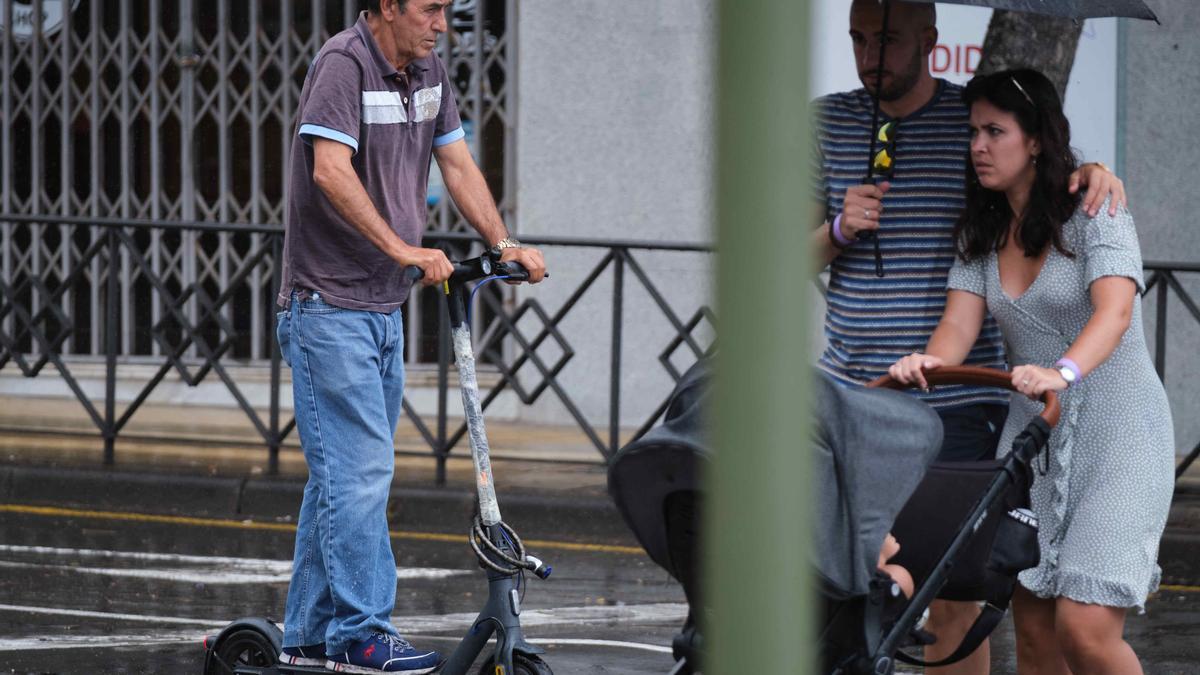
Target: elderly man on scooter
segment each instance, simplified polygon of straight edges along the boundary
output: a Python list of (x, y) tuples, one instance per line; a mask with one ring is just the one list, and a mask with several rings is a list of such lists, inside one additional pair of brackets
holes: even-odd
[(287, 599), (282, 662), (356, 673), (429, 673), (442, 662), (438, 652), (416, 648), (398, 635), (389, 618), (395, 604), (396, 570), (385, 513), (394, 466), (393, 438), (401, 409), (404, 381), (402, 307), (411, 289), (403, 268), (420, 267), (424, 284), (441, 284), (453, 270), (443, 251), (420, 247), (426, 219), (426, 190), (431, 156), (436, 159), (452, 199), (489, 247), (503, 248), (502, 259), (523, 264), (534, 284), (544, 278), (545, 266), (540, 251), (522, 246), (506, 229), (484, 179), (467, 149), (449, 75), (434, 50), (438, 35), (446, 31), (449, 0), (371, 0), (354, 25), (327, 41), (310, 67), (299, 102), (297, 130), (290, 157), (290, 184), (277, 334), (282, 355), (292, 368), (295, 417), (309, 473), (298, 521), (293, 573)]

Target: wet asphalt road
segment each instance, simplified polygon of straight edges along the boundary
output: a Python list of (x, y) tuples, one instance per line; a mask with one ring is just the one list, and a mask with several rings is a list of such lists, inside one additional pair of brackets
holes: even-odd
[[(0, 673), (202, 673), (202, 638), (233, 618), (250, 615), (281, 617), (286, 593), (293, 534), (286, 529), (258, 529), (250, 522), (241, 527), (5, 512), (0, 514)], [(666, 648), (686, 613), (681, 591), (645, 557), (617, 547), (580, 551), (566, 544), (531, 550), (555, 565), (551, 581), (531, 580), (523, 605), (522, 621), (528, 638), (548, 651), (545, 659), (557, 673), (666, 673), (672, 664)], [(400, 579), (394, 621), (414, 643), (449, 652), (486, 599), (486, 584), (463, 535), (453, 542), (393, 538)], [(581, 640), (606, 640), (612, 644), (579, 644)]]
[[(22, 510), (0, 512), (0, 673), (202, 673), (202, 639), (232, 618), (248, 615), (281, 616), (286, 590), (292, 533), (285, 524), (224, 523), (155, 517), (145, 522), (130, 516)], [(671, 667), (666, 648), (686, 612), (681, 591), (643, 555), (613, 545), (591, 549), (551, 542), (531, 549), (556, 566), (551, 582), (531, 582), (521, 615), (527, 635), (548, 651), (546, 659), (557, 675), (605, 673), (666, 673)], [(486, 596), (486, 586), (461, 535), (449, 537), (394, 537), (400, 576), (395, 622), (415, 643), (449, 651)], [(1150, 601), (1147, 615), (1129, 617), (1127, 635), (1150, 674), (1200, 674), (1200, 588), (1170, 585)], [(993, 673), (1015, 673), (1010, 622), (1006, 621), (993, 638)]]

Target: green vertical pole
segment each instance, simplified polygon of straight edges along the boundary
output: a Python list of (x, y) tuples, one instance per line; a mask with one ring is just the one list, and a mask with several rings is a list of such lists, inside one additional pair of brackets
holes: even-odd
[(714, 406), (715, 456), (707, 477), (705, 586), (712, 612), (705, 618), (704, 635), (708, 651), (705, 675), (803, 674), (815, 672), (808, 561), (810, 501), (807, 422), (809, 361), (806, 318), (811, 309), (806, 300), (812, 265), (806, 239), (811, 230), (807, 104), (810, 3), (806, 0), (720, 0), (718, 12), (716, 210), (719, 257), (717, 303), (721, 327)]

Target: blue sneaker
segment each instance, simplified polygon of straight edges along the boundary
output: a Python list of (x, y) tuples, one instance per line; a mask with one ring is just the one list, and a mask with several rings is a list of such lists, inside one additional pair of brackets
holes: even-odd
[(313, 645), (283, 648), (279, 658), (280, 663), (289, 665), (323, 667), (326, 661), (325, 643)]
[(328, 655), (325, 667), (336, 672), (373, 674), (374, 673), (397, 673), (403, 675), (419, 675), (433, 672), (441, 663), (441, 656), (435, 651), (418, 650), (405, 640), (397, 636), (376, 632), (365, 640), (355, 643), (345, 652)]

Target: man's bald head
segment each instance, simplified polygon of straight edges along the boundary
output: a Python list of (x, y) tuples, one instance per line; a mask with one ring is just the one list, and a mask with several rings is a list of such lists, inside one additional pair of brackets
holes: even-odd
[[(927, 66), (927, 59), (937, 43), (936, 12), (932, 3), (892, 0), (888, 16), (887, 35), (883, 34), (883, 6), (879, 0), (852, 0), (850, 11), (850, 35), (854, 44), (856, 65), (860, 79), (865, 87), (882, 101), (894, 101), (902, 98), (923, 82), (932, 81)], [(885, 43), (890, 45), (886, 51), (882, 86), (876, 93), (880, 46)]]
[[(929, 27), (936, 26), (936, 9), (934, 3), (918, 2), (911, 2), (903, 0), (892, 0), (889, 16), (889, 24), (899, 29), (920, 30)], [(882, 18), (883, 9), (881, 0), (854, 0), (851, 4), (851, 14), (857, 11), (875, 12)]]

